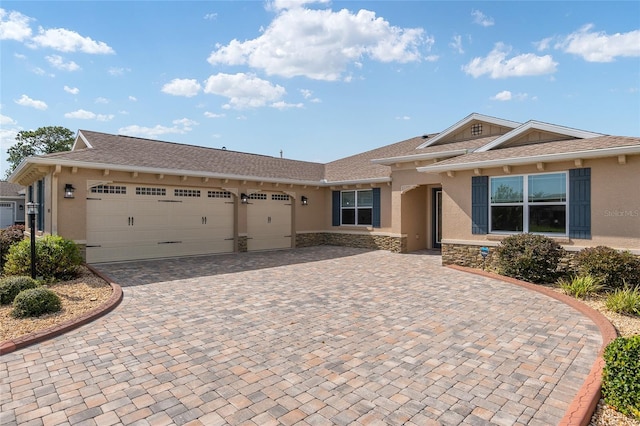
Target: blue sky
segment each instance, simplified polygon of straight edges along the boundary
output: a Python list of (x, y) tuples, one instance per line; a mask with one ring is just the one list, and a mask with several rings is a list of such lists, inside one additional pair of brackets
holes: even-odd
[(277, 0), (264, 2), (254, 1), (107, 1), (61, 2), (3, 1), (0, 5), (0, 128), (1, 168), (6, 168), (6, 151), (18, 131), (53, 125), (113, 133), (277, 156), (302, 160), (326, 162), (419, 135), (441, 131), (473, 112), (519, 121), (536, 120), (604, 133), (628, 136), (640, 136), (640, 2), (557, 2), (305, 1)]

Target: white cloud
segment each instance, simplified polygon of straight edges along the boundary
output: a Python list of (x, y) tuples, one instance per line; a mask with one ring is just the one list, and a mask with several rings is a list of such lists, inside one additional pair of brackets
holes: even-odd
[(531, 76), (549, 74), (556, 72), (557, 64), (550, 55), (540, 56), (531, 53), (523, 54), (506, 59), (511, 49), (502, 43), (497, 43), (492, 51), (485, 57), (476, 57), (466, 65), (462, 67), (463, 71), (471, 75), (475, 78), (487, 74), (493, 79), (520, 76)]
[(68, 71), (75, 71), (80, 70), (80, 66), (73, 61), (67, 62), (65, 63), (63, 58), (58, 55), (51, 55), (45, 57), (49, 64), (58, 69)]
[(208, 118), (222, 118), (226, 116), (226, 114), (219, 114), (206, 111), (205, 113), (204, 111), (204, 116)]
[(9, 117), (2, 114), (0, 114), (0, 125), (4, 126), (13, 125), (17, 124), (13, 119)]
[(309, 100), (309, 102), (314, 103), (321, 103), (321, 101), (319, 98), (315, 97), (313, 97), (313, 93), (311, 90), (305, 89), (300, 89), (300, 92), (304, 98), (305, 99)]
[(137, 102), (137, 98), (133, 96), (129, 96), (128, 99), (129, 100), (133, 102)]
[(99, 97), (95, 99), (95, 103), (100, 104), (108, 104), (110, 102), (109, 99), (103, 97)]
[(25, 60), (27, 58), (26, 55), (17, 53), (14, 53), (14, 57), (21, 60)]
[(312, 79), (332, 81), (340, 80), (349, 65), (354, 65), (366, 57), (379, 62), (393, 62), (406, 63), (423, 59), (422, 49), (429, 50), (434, 43), (434, 38), (424, 36), (424, 30), (420, 28), (402, 28), (394, 26), (371, 11), (361, 10), (354, 14), (345, 9), (338, 12), (330, 10), (314, 10), (301, 7), (305, 2), (280, 1), (272, 3), (277, 10), (282, 9), (258, 38), (241, 42), (235, 39), (224, 46), (218, 45), (216, 50), (212, 52), (208, 59), (211, 64), (244, 65), (263, 70), (269, 75), (277, 75), (286, 77), (305, 76)]
[(105, 121), (110, 121), (114, 118), (113, 114), (106, 115), (102, 114), (96, 114), (90, 111), (82, 110), (84, 109), (80, 109), (73, 112), (65, 113), (64, 116), (65, 118), (80, 119), (90, 120)]
[[(529, 95), (526, 93), (521, 93), (513, 94), (511, 91), (505, 90), (498, 93), (494, 96), (489, 99), (499, 101), (505, 101), (516, 100), (523, 101), (529, 98)], [(537, 98), (533, 96), (532, 100), (536, 100)]]
[(32, 71), (33, 73), (39, 75), (46, 75), (46, 71), (43, 69), (39, 67), (36, 67), (32, 69)]
[(506, 90), (498, 93), (490, 99), (494, 100), (503, 101), (508, 101), (512, 99), (512, 94), (510, 91)]
[(474, 21), (473, 22), (482, 26), (485, 27), (493, 26), (495, 23), (494, 19), (485, 15), (484, 13), (478, 10), (473, 10), (471, 14), (474, 19)]
[(286, 92), (282, 86), (276, 85), (261, 79), (252, 74), (246, 74), (242, 73), (234, 74), (228, 74), (220, 73), (211, 76), (206, 80), (204, 91), (205, 93), (223, 96), (229, 99), (229, 104), (224, 105), (223, 108), (228, 109), (237, 109), (263, 107), (270, 103), (279, 101)]
[(40, 110), (45, 110), (48, 108), (47, 104), (43, 101), (31, 99), (29, 96), (23, 94), (20, 99), (16, 100), (15, 99), (15, 103), (22, 106), (31, 107)]
[(588, 62), (612, 62), (618, 57), (640, 57), (640, 30), (636, 30), (625, 33), (617, 33), (612, 35), (608, 35), (603, 32), (598, 32), (590, 31), (594, 28), (593, 24), (588, 24), (567, 36), (555, 45), (555, 48), (560, 49), (567, 53), (578, 55)]
[(283, 101), (279, 101), (271, 104), (271, 107), (281, 110), (293, 108), (303, 108), (305, 104), (301, 103), (291, 104), (292, 103), (287, 103)]
[(64, 52), (80, 52), (92, 54), (115, 54), (114, 50), (104, 42), (95, 41), (89, 37), (84, 37), (76, 32), (62, 28), (46, 29), (40, 27), (38, 35), (33, 37), (32, 40), (36, 46), (45, 47)]
[(16, 11), (12, 11), (8, 13), (5, 9), (0, 8), (0, 40), (8, 40), (23, 41), (31, 37), (32, 32), (29, 23), (33, 19)]
[(552, 40), (553, 42), (554, 37), (548, 37), (543, 39), (538, 42), (533, 43), (536, 48), (538, 51), (542, 51), (546, 50), (550, 47)]
[(216, 20), (218, 15), (217, 13), (206, 13), (204, 17), (205, 20)]
[(178, 79), (176, 78), (162, 87), (161, 91), (165, 93), (177, 96), (181, 96), (190, 97), (196, 96), (202, 88), (200, 84), (197, 80), (193, 79)]
[(459, 35), (453, 35), (452, 40), (449, 44), (449, 46), (460, 54), (464, 54), (464, 50), (462, 46), (462, 37)]
[(128, 68), (116, 67), (112, 67), (108, 69), (108, 73), (113, 76), (122, 76), (125, 72), (129, 72), (132, 71)]
[(181, 125), (185, 131), (191, 131), (193, 127), (194, 126), (199, 124), (199, 123), (193, 120), (187, 118), (183, 118), (181, 119), (177, 119), (172, 121), (173, 124), (177, 125)]
[(395, 117), (396, 120), (400, 120), (407, 121), (411, 119), (411, 117), (409, 116), (399, 116)]
[(153, 127), (147, 127), (136, 125), (131, 125), (129, 126), (123, 127), (118, 130), (118, 134), (124, 135), (141, 137), (150, 138), (155, 138), (162, 135), (169, 134), (183, 134), (187, 132), (183, 129), (177, 126), (167, 127), (168, 126), (157, 125)]
[(77, 95), (80, 91), (79, 89), (74, 87), (75, 88), (70, 87), (65, 85), (64, 87), (64, 91), (74, 95)]

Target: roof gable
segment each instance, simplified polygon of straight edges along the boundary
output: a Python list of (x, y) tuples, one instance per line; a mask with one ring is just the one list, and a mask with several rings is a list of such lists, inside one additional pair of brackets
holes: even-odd
[[(421, 149), (431, 146), (471, 139), (480, 138), (491, 136), (502, 135), (521, 125), (521, 123), (475, 113), (473, 113), (459, 121), (434, 137), (429, 139), (416, 148)], [(477, 128), (473, 128), (474, 125), (480, 125), (478, 134)]]
[(533, 144), (542, 142), (566, 140), (571, 139), (584, 139), (602, 136), (604, 134), (580, 130), (562, 126), (532, 120), (523, 124), (480, 148), (475, 152), (483, 152), (498, 148), (502, 148)]

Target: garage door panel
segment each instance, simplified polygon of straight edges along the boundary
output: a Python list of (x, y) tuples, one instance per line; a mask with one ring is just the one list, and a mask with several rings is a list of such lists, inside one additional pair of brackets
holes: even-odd
[[(234, 210), (233, 203), (229, 202), (230, 194), (220, 191), (215, 194), (223, 194), (224, 198), (206, 198), (207, 191), (156, 186), (152, 187), (120, 185), (118, 188), (126, 187), (126, 191), (120, 190), (119, 194), (99, 194), (100, 196), (87, 200), (87, 262), (98, 262), (231, 252), (234, 248), (233, 232), (234, 226)], [(197, 197), (203, 193), (205, 197)]]
[(265, 193), (266, 197), (259, 199), (252, 200), (248, 206), (247, 219), (247, 231), (248, 235), (247, 246), (248, 250), (263, 250), (289, 248), (292, 246), (291, 241), (291, 202), (286, 195), (276, 193)]

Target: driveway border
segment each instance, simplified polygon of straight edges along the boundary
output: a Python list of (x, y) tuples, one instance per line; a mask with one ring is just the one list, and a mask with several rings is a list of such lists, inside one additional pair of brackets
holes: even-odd
[(110, 298), (102, 304), (95, 308), (79, 316), (52, 327), (12, 339), (6, 340), (0, 343), (0, 355), (7, 354), (24, 347), (47, 340), (88, 323), (104, 315), (114, 309), (123, 300), (123, 294), (121, 286), (115, 283), (109, 278), (94, 268), (89, 265), (85, 265), (95, 274), (107, 282), (112, 288), (112, 294)]
[(584, 426), (588, 425), (601, 397), (602, 375), (605, 364), (603, 353), (606, 346), (618, 336), (616, 329), (606, 317), (596, 310), (574, 298), (546, 287), (534, 284), (482, 270), (456, 265), (448, 265), (449, 268), (498, 280), (516, 285), (546, 295), (572, 307), (593, 321), (600, 331), (603, 341), (602, 346), (591, 370), (569, 406), (558, 426), (571, 426), (575, 425)]

